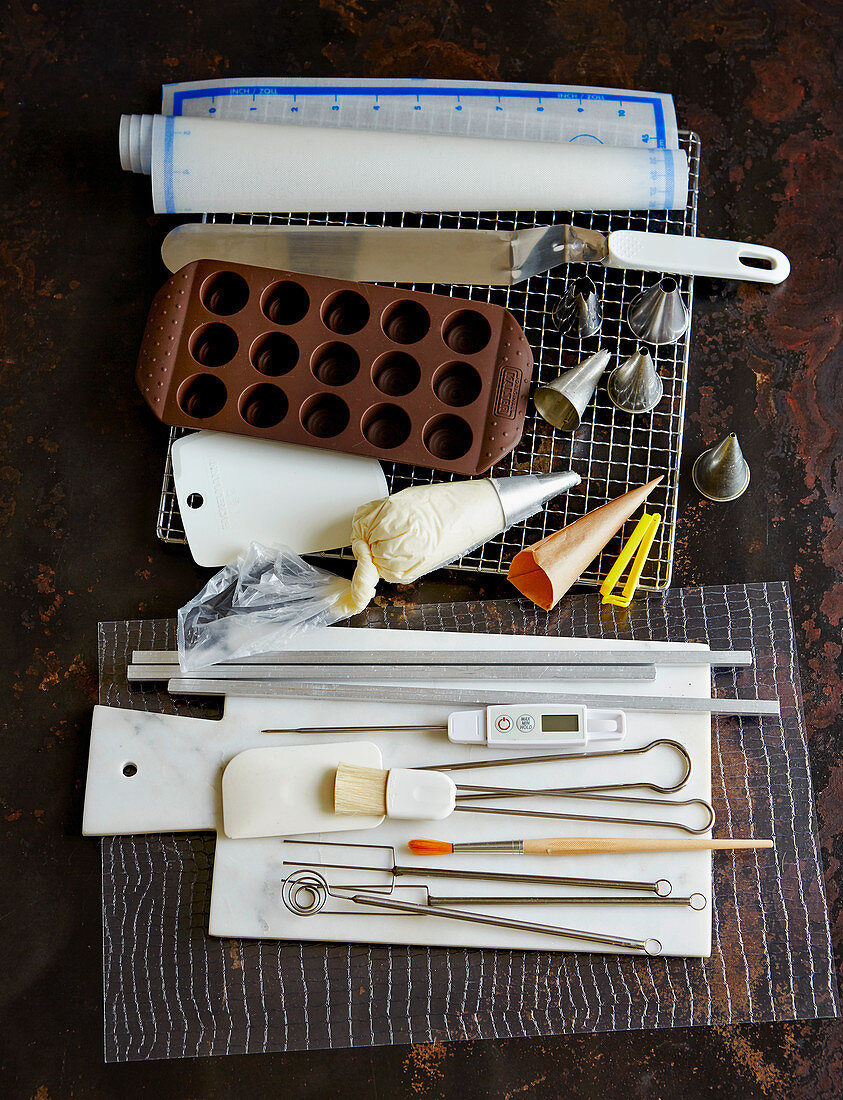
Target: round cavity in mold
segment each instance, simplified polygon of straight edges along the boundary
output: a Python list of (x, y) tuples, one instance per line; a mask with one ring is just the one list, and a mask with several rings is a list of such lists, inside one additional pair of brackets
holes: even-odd
[(407, 413), (399, 406), (387, 403), (381, 403), (368, 409), (362, 419), (362, 430), (365, 437), (372, 446), (380, 449), (389, 450), (399, 446), (405, 442), (410, 434), (412, 422)]
[(273, 332), (265, 334), (254, 341), (250, 351), (250, 360), (253, 366), (259, 373), (269, 376), (281, 376), (293, 369), (299, 359), (299, 348), (294, 339), (286, 333)]
[(292, 325), (303, 319), (310, 308), (310, 299), (304, 287), (292, 280), (282, 280), (268, 287), (264, 293), (261, 302), (262, 312), (270, 322), (280, 325)]
[(384, 312), (381, 319), (381, 324), (384, 334), (393, 342), (406, 345), (418, 342), (426, 335), (430, 327), (430, 317), (424, 306), (414, 300), (401, 300), (391, 304)]
[(491, 327), (487, 319), (476, 310), (464, 309), (451, 314), (443, 323), (442, 336), (445, 343), (451, 350), (461, 355), (474, 354), (482, 350), (491, 340)]
[(435, 395), (442, 403), (454, 407), (464, 407), (473, 403), (482, 391), (482, 379), (474, 367), (464, 362), (452, 362), (441, 365), (434, 374), (432, 382)]
[(363, 296), (354, 291), (348, 290), (343, 290), (330, 295), (324, 302), (322, 308), (322, 319), (325, 326), (333, 332), (342, 335), (350, 335), (363, 329), (368, 322), (370, 314), (369, 304)]
[(226, 316), (236, 314), (245, 307), (249, 297), (249, 288), (245, 279), (240, 275), (231, 271), (220, 271), (208, 277), (203, 284), (200, 293), (201, 300), (205, 308), (213, 314)]
[(177, 404), (181, 411), (192, 419), (200, 420), (212, 417), (221, 411), (226, 404), (227, 392), (225, 384), (217, 376), (209, 374), (196, 374), (185, 380), (179, 388), (177, 395)]
[(443, 414), (432, 419), (425, 425), (423, 439), (426, 448), (437, 460), (454, 461), (462, 457), (470, 450), (473, 440), (471, 428), (465, 420), (453, 415)]
[(335, 341), (320, 345), (313, 354), (311, 361), (311, 371), (318, 381), (325, 385), (340, 386), (347, 384), (355, 378), (360, 368), (360, 360), (356, 351), (350, 346), (341, 342)]
[(309, 434), (318, 438), (331, 438), (341, 434), (348, 424), (350, 417), (349, 409), (345, 402), (335, 394), (321, 393), (312, 396), (305, 401), (301, 408), (300, 416), (302, 425)]
[(259, 428), (269, 428), (278, 424), (286, 415), (288, 408), (288, 401), (283, 391), (278, 387), (270, 383), (259, 383), (248, 388), (241, 394), (238, 404), (238, 410), (242, 419), (249, 425)]
[(138, 772), (138, 766), (133, 762), (129, 761), (124, 764), (122, 770), (123, 775), (128, 778), (134, 777)]
[(412, 392), (418, 385), (421, 375), (419, 364), (412, 356), (401, 352), (389, 352), (377, 358), (372, 369), (372, 380), (377, 389), (386, 395), (392, 397), (404, 396)]
[(190, 339), (189, 347), (192, 357), (202, 366), (217, 368), (226, 364), (234, 357), (238, 349), (238, 338), (234, 330), (227, 325), (219, 322), (212, 322), (195, 330)]
[(201, 493), (193, 492), (188, 495), (186, 502), (188, 507), (192, 509), (200, 509), (204, 504), (204, 498)]

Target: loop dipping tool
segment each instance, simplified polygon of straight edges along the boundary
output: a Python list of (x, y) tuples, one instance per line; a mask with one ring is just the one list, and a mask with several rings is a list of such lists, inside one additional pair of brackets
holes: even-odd
[(330, 886), (322, 875), (313, 870), (290, 875), (282, 888), (282, 901), (289, 910), (298, 916), (311, 916), (321, 911), (329, 897), (399, 913), (427, 915), (485, 925), (508, 928), (640, 951), (649, 955), (659, 955), (662, 950), (662, 943), (654, 938), (635, 940), (624, 937), (473, 913), (448, 907), (434, 907), (399, 901), (393, 898), (374, 894), (355, 894), (347, 895), (337, 892), (340, 888)]

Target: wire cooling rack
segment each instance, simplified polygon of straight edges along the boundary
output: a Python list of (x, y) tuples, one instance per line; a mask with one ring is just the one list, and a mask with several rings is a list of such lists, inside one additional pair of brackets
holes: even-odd
[[(637, 293), (660, 279), (658, 274), (589, 266), (586, 273), (596, 285), (604, 313), (600, 333), (583, 340), (556, 330), (551, 313), (567, 286), (586, 272), (580, 265), (566, 265), (513, 287), (411, 284), (413, 289), (496, 303), (508, 308), (523, 328), (536, 360), (532, 390), (553, 380), (560, 371), (604, 347), (613, 358), (576, 433), (556, 431), (538, 416), (531, 400), (522, 438), (515, 450), (484, 476), (545, 473), (571, 468), (583, 477), (578, 489), (550, 502), (545, 509), (454, 563), (453, 568), (482, 573), (505, 573), (515, 553), (623, 493), (660, 475), (664, 478), (648, 498), (647, 508), (659, 512), (663, 519), (641, 580), (641, 589), (662, 590), (669, 586), (672, 569), (691, 326), (679, 343), (650, 349), (664, 386), (664, 396), (652, 413), (631, 415), (619, 412), (608, 399), (605, 382), (612, 367), (633, 353), (638, 343), (626, 323), (627, 308)], [(680, 130), (680, 144), (689, 157), (689, 203), (683, 211), (589, 213), (585, 212), (411, 213), (400, 214), (206, 215), (204, 220), (247, 223), (509, 229), (568, 222), (605, 233), (626, 229), (694, 236), (696, 229), (699, 176), (700, 144), (697, 134)], [(185, 430), (173, 428), (170, 432), (156, 533), (166, 543), (187, 545), (176, 497), (171, 458), (172, 444)], [(430, 470), (395, 463), (383, 465), (390, 492), (453, 478)], [(581, 576), (581, 583), (599, 586), (634, 524), (631, 520)], [(689, 313), (692, 307), (693, 278), (676, 278)], [(349, 548), (319, 556), (352, 559)]]

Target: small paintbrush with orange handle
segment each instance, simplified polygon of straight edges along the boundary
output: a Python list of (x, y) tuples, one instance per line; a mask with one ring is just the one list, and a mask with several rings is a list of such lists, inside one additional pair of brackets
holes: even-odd
[(773, 841), (768, 839), (733, 839), (677, 838), (673, 839), (631, 838), (588, 838), (567, 837), (563, 838), (508, 840), (501, 841), (452, 843), (437, 840), (413, 839), (408, 842), (408, 847), (414, 854), (425, 855), (450, 854), (460, 852), (505, 852), (521, 854), (571, 855), (584, 854), (688, 850), (720, 850), (773, 848)]

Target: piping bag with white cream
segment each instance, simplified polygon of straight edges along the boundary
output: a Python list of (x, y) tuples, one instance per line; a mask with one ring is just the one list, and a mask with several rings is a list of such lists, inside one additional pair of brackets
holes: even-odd
[(374, 597), (378, 580), (407, 584), (462, 557), (509, 527), (530, 517), (549, 499), (578, 485), (581, 478), (571, 470), (553, 474), (459, 481), (411, 487), (392, 496), (360, 506), (353, 516), (349, 542), (357, 563), (351, 582), (307, 563), (287, 548), (270, 549), (255, 543), (232, 564), (219, 571), (193, 600), (178, 611), (178, 645), (181, 668), (194, 670), (217, 663), (281, 651), (293, 638), (310, 629), (327, 626), (363, 611)]

